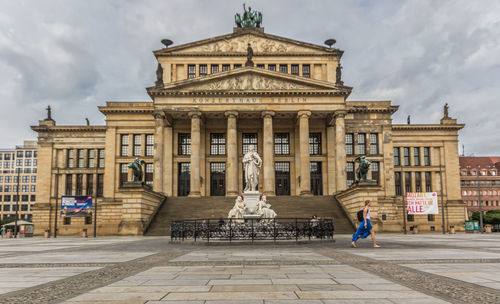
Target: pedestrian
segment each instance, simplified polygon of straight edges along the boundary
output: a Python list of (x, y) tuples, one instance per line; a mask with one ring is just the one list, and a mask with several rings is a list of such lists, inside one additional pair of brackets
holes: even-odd
[(372, 242), (374, 248), (379, 248), (380, 246), (376, 243), (375, 236), (372, 225), (371, 226), (370, 206), (370, 202), (371, 201), (367, 200), (365, 202), (365, 206), (363, 210), (363, 221), (361, 221), (357, 230), (353, 235), (352, 238), (352, 247), (356, 248), (356, 242), (359, 238), (363, 238), (363, 239), (368, 237), (368, 235), (371, 235)]

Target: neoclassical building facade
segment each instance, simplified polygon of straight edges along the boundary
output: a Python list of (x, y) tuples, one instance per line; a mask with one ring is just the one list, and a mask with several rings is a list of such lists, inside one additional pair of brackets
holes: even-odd
[[(146, 89), (152, 102), (109, 102), (98, 108), (106, 117), (106, 126), (58, 126), (50, 117), (31, 128), (38, 132), (39, 167), (38, 172), (37, 204), (33, 218), (38, 232), (51, 227), (56, 215), (56, 200), (63, 195), (94, 195), (100, 203), (98, 209), (98, 227), (101, 234), (139, 234), (144, 232), (160, 207), (177, 197), (186, 196), (184, 204), (189, 205), (189, 199), (235, 197), (244, 189), (242, 159), (251, 144), (255, 147), (263, 161), (258, 190), (269, 197), (292, 196), (321, 196), (338, 202), (351, 222), (355, 223), (355, 213), (367, 197), (374, 201), (374, 210), (382, 219), (377, 229), (395, 231), (402, 230), (402, 192), (442, 191), (447, 224), (459, 226), (464, 222), (465, 207), (461, 199), (458, 154), (458, 131), (464, 127), (446, 114), (438, 124), (392, 124), (392, 115), (399, 109), (389, 101), (346, 101), (352, 89), (342, 83), (340, 62), (343, 51), (268, 34), (261, 28), (235, 28), (233, 33), (186, 44), (164, 48), (154, 52), (158, 63), (156, 84)], [(124, 183), (132, 176), (128, 164), (137, 157), (145, 161), (145, 184), (151, 186), (133, 190)], [(372, 164), (369, 176), (375, 183), (360, 185), (355, 183), (356, 158), (364, 154)], [(408, 224), (418, 224), (429, 230), (440, 230), (441, 215), (408, 217)], [(60, 233), (74, 233), (91, 224), (92, 219), (73, 218), (61, 224)], [(197, 217), (191, 212), (178, 217)]]

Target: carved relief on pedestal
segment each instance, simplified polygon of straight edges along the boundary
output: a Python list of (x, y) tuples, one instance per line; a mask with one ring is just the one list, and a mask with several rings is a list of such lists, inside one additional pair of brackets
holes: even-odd
[(290, 90), (311, 89), (313, 87), (269, 77), (258, 76), (253, 74), (247, 74), (223, 79), (219, 80), (215, 80), (208, 83), (197, 84), (192, 86), (192, 90)]

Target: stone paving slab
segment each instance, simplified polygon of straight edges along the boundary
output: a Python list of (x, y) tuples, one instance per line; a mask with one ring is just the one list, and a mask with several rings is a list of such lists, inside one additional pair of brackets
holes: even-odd
[(355, 249), (344, 250), (345, 252), (366, 257), (377, 260), (414, 260), (437, 259), (441, 259), (445, 260), (452, 259), (500, 259), (500, 253), (480, 252), (475, 250), (453, 249), (414, 249), (416, 248), (402, 250), (396, 249), (386, 249), (380, 248), (376, 250), (370, 249), (364, 249), (359, 248)]
[(135, 259), (144, 257), (155, 254), (155, 252), (128, 252), (106, 251), (88, 251), (84, 253), (80, 252), (56, 252), (38, 253), (5, 258), (0, 258), (0, 264), (29, 264), (60, 263), (112, 263), (129, 261)]
[(281, 261), (313, 261), (311, 260), (320, 261), (332, 260), (332, 259), (308, 250), (291, 250), (283, 251), (279, 249), (266, 249), (256, 250), (234, 249), (232, 250), (204, 250), (194, 251), (170, 261), (175, 262), (196, 262), (219, 261), (274, 261), (272, 260)]

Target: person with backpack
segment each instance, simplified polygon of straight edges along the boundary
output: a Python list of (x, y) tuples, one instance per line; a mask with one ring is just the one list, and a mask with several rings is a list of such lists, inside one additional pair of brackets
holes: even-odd
[(357, 216), (360, 223), (357, 231), (353, 234), (352, 241), (351, 245), (356, 249), (356, 241), (360, 238), (367, 238), (370, 234), (373, 244), (374, 249), (381, 247), (376, 243), (375, 239), (375, 235), (371, 224), (370, 207), (370, 200), (365, 200), (365, 206), (363, 210), (358, 211)]

